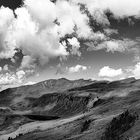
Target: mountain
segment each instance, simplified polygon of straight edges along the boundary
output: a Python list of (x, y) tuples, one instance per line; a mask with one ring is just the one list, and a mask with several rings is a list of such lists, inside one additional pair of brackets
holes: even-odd
[(139, 118), (140, 112), (140, 80), (136, 80), (135, 78), (130, 78), (117, 81), (96, 81), (80, 79), (78, 80), (70, 80), (63, 78), (59, 79), (52, 79), (45, 81), (32, 85), (25, 86), (14, 88), (10, 88), (0, 92), (0, 140), (6, 140), (10, 139), (19, 140), (23, 140), (27, 139), (32, 140), (127, 140), (131, 139), (138, 140), (140, 139), (140, 122)]
[(91, 82), (92, 84), (92, 80), (86, 80), (82, 79), (76, 80), (70, 80), (63, 78), (59, 79), (52, 79), (48, 80), (32, 85), (23, 86), (18, 88), (16, 88), (16, 92), (19, 94), (23, 94), (21, 93), (25, 92), (23, 93), (29, 96), (31, 95), (32, 96), (37, 96), (37, 97), (42, 95), (44, 94), (56, 92), (61, 92), (68, 89), (76, 87), (78, 87), (90, 84)]

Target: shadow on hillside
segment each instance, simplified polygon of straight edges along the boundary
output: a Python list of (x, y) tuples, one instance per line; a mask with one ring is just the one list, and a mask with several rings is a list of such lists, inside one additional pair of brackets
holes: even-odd
[(36, 115), (24, 115), (24, 117), (26, 117), (32, 120), (41, 121), (54, 120), (61, 118), (57, 116), (50, 116)]

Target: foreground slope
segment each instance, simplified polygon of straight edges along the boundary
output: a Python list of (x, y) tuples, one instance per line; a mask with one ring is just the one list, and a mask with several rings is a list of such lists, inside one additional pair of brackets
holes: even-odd
[(140, 123), (139, 119), (140, 111), (140, 80), (136, 80), (133, 78), (123, 80), (110, 82), (108, 81), (101, 81), (81, 80), (72, 81), (65, 79), (51, 80), (36, 84), (31, 86), (8, 89), (0, 93), (0, 140), (5, 140), (9, 139), (22, 140), (28, 139), (33, 140), (101, 140), (122, 140), (131, 139), (140, 140)]

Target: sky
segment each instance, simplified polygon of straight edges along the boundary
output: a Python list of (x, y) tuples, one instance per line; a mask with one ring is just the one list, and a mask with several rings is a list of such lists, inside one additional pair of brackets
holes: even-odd
[(63, 0), (1, 0), (0, 3), (0, 74), (0, 85), (1, 89), (9, 87), (32, 84), (49, 79), (55, 79), (64, 77), (70, 79), (80, 79), (80, 78), (96, 80), (118, 80), (131, 77), (140, 78), (140, 0)]

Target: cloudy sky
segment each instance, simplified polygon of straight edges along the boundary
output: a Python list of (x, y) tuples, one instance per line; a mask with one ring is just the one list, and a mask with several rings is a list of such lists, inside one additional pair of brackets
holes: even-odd
[(1, 0), (0, 3), (1, 8), (0, 9), (0, 83), (1, 87), (6, 86), (29, 84), (52, 78), (56, 78), (65, 77), (71, 79), (77, 79), (79, 78), (103, 80), (101, 79), (116, 80), (131, 77), (140, 78), (140, 0), (26, 0), (22, 1), (18, 0)]

